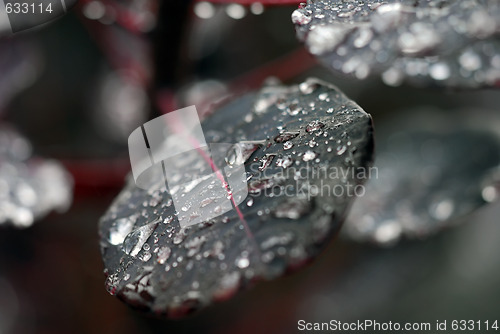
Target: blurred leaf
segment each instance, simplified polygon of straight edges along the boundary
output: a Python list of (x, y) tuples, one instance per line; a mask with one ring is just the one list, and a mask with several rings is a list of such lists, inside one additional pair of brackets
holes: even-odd
[[(107, 279), (106, 284), (108, 291), (136, 307), (172, 317), (182, 316), (190, 311), (230, 297), (256, 280), (277, 278), (287, 272), (298, 268), (316, 256), (331, 239), (340, 226), (352, 199), (352, 189), (364, 181), (353, 171), (366, 168), (372, 159), (373, 147), (371, 117), (334, 87), (312, 78), (297, 86), (266, 86), (257, 93), (246, 95), (221, 108), (202, 123), (207, 143), (238, 143), (244, 153), (249, 195), (237, 208), (208, 221), (180, 229), (170, 193), (164, 191), (163, 175), (155, 174), (147, 191), (139, 189), (131, 180), (101, 220), (100, 227), (101, 245)], [(217, 185), (202, 180), (192, 186), (174, 190), (176, 194), (192, 200), (190, 207), (181, 210), (195, 217), (200, 207), (221, 203), (225, 198), (213, 198), (211, 191)], [(191, 156), (169, 161), (166, 167), (172, 170), (206, 172), (209, 166), (192, 166)], [(231, 162), (231, 148), (226, 158)]]
[(439, 0), (420, 1), (408, 0), (398, 1), (392, 0), (381, 3), (375, 0), (346, 2), (337, 0), (322, 0), (309, 3), (305, 8), (297, 9), (292, 15), (292, 20), (296, 27), (298, 38), (305, 43), (309, 51), (318, 57), (321, 62), (335, 72), (363, 79), (371, 75), (380, 75), (387, 85), (397, 86), (404, 82), (422, 86), (443, 86), (461, 88), (493, 87), (498, 86), (500, 79), (500, 45), (498, 37), (500, 30), (500, 3), (495, 0), (478, 1), (472, 0), (445, 1)]
[(4, 125), (0, 129), (0, 225), (10, 223), (17, 227), (28, 227), (37, 219), (43, 217), (53, 210), (64, 211), (68, 209), (72, 199), (72, 179), (60, 164), (55, 161), (32, 157), (31, 144), (23, 137), (13, 130)]
[(360, 241), (368, 241), (383, 245), (392, 245), (404, 236), (413, 239), (423, 239), (456, 222), (458, 218), (462, 217), (498, 198), (498, 183), (500, 179), (500, 138), (498, 134), (499, 117), (494, 121), (490, 118), (488, 122), (468, 121), (475, 118), (482, 119), (485, 113), (466, 113), (464, 118), (459, 117), (460, 111), (450, 114), (428, 111), (398, 120), (390, 120), (382, 124), (378, 139), (376, 164), (379, 174), (366, 184), (366, 194), (355, 201), (343, 231), (349, 238)]

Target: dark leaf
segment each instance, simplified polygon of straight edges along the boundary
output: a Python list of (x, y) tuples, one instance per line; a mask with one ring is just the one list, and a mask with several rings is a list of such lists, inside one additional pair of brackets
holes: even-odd
[(4, 126), (0, 130), (0, 225), (9, 223), (17, 227), (27, 227), (33, 224), (35, 219), (42, 218), (52, 210), (65, 211), (71, 203), (72, 197), (72, 179), (60, 164), (55, 161), (32, 157), (30, 144), (27, 140), (11, 129)]
[[(460, 111), (449, 115), (435, 112), (420, 113), (420, 117), (411, 116), (384, 127), (382, 122), (381, 138), (377, 138), (377, 155), (376, 166), (379, 170), (366, 185), (366, 194), (355, 201), (343, 231), (350, 238), (360, 241), (369, 241), (382, 245), (392, 245), (403, 237), (418, 239), (425, 238), (454, 223), (461, 217), (498, 198), (500, 175), (500, 139), (498, 131), (499, 118), (485, 122), (485, 113), (473, 112), (462, 119)], [(480, 123), (475, 119), (484, 119)]]
[[(190, 311), (230, 297), (256, 280), (277, 278), (287, 272), (298, 268), (316, 256), (339, 228), (352, 197), (353, 188), (363, 182), (355, 173), (340, 173), (366, 168), (372, 158), (373, 147), (371, 118), (355, 103), (347, 98), (336, 88), (312, 78), (296, 87), (266, 86), (257, 93), (244, 96), (219, 109), (202, 123), (207, 143), (233, 143), (237, 145), (224, 152), (229, 166), (239, 159), (244, 159), (249, 193), (246, 200), (233, 193), (237, 208), (207, 221), (184, 228), (180, 228), (170, 193), (165, 191), (162, 173), (153, 175), (148, 190), (140, 190), (131, 180), (100, 221), (101, 246), (107, 277), (106, 286), (109, 291), (133, 306), (171, 317), (184, 315)], [(225, 199), (213, 195), (216, 184), (201, 179), (183, 188), (170, 189), (173, 194), (189, 199), (181, 213), (197, 220), (197, 213), (205, 207), (212, 207), (214, 212), (221, 211)], [(165, 168), (186, 173), (207, 171), (208, 166), (193, 166), (192, 157), (188, 155), (168, 162)], [(336, 176), (321, 171), (338, 172)], [(242, 155), (233, 155), (238, 150)]]
[(372, 74), (380, 74), (386, 84), (396, 86), (405, 81), (417, 85), (433, 85), (463, 88), (472, 88), (484, 86), (498, 86), (500, 79), (500, 45), (498, 37), (500, 30), (500, 3), (495, 0), (478, 1), (472, 0), (445, 1), (439, 0), (422, 1), (418, 0), (388, 1), (352, 1), (347, 4), (343, 1), (335, 0), (323, 0), (312, 2), (303, 8), (297, 9), (292, 15), (292, 20), (296, 26), (298, 38), (305, 43), (309, 51), (318, 57), (322, 63), (336, 72), (353, 76), (361, 80)]

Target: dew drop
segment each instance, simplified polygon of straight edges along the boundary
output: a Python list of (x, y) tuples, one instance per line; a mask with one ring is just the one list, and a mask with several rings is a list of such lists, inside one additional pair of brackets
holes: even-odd
[(248, 258), (246, 257), (241, 257), (237, 259), (236, 262), (237, 267), (241, 268), (239, 269), (244, 269), (248, 267), (249, 267), (250, 262)]
[(275, 217), (280, 218), (298, 219), (310, 211), (311, 205), (309, 201), (305, 198), (290, 198), (286, 200), (286, 201), (282, 203), (275, 209), (274, 214)]
[(121, 218), (123, 219), (118, 219), (114, 225), (110, 229), (109, 238), (109, 242), (113, 245), (118, 245), (124, 242), (125, 239), (127, 235), (131, 232), (134, 225), (134, 224), (133, 220), (125, 218)]
[(319, 85), (316, 81), (312, 80), (307, 80), (299, 85), (299, 89), (302, 94), (310, 94), (314, 92), (319, 86)]
[(157, 261), (159, 264), (163, 264), (167, 261), (170, 256), (171, 252), (171, 250), (170, 248), (166, 246), (163, 246), (159, 248), (157, 257)]
[(298, 9), (293, 12), (291, 17), (292, 21), (294, 24), (305, 25), (311, 22), (312, 19), (311, 16), (307, 15), (303, 10)]
[(299, 103), (291, 103), (287, 108), (287, 113), (290, 115), (294, 116), (299, 114), (302, 110), (302, 108), (297, 104)]
[(175, 236), (173, 240), (173, 242), (176, 246), (177, 245), (183, 242), (186, 237), (186, 233), (185, 229), (181, 229)]
[(229, 149), (226, 155), (225, 159), (228, 166), (239, 166), (245, 163), (257, 149), (265, 144), (265, 139), (260, 141), (243, 141), (239, 143), (232, 145)]
[(279, 167), (286, 168), (292, 165), (293, 164), (293, 160), (291, 156), (287, 155), (288, 156), (281, 157), (277, 159), (276, 164)]
[(144, 244), (151, 235), (157, 226), (159, 221), (154, 222), (140, 227), (128, 234), (123, 243), (123, 249), (126, 254), (133, 256), (137, 256)]
[(308, 132), (312, 132), (320, 129), (324, 127), (325, 125), (325, 124), (319, 121), (316, 120), (311, 122), (307, 125), (306, 130)]
[(277, 137), (276, 135), (275, 139), (274, 139), (276, 143), (281, 143), (286, 142), (298, 136), (299, 134), (299, 132), (285, 132), (281, 134), (280, 133)]
[(313, 151), (311, 150), (309, 150), (305, 152), (303, 156), (303, 161), (310, 161), (316, 158), (317, 154)]
[(260, 165), (258, 169), (260, 170), (258, 171), (264, 171), (272, 162), (275, 156), (274, 154), (268, 154), (266, 155), (260, 159)]
[(147, 262), (152, 256), (150, 252), (147, 251), (143, 253), (140, 257), (140, 258), (143, 262)]
[(336, 151), (337, 155), (341, 155), (345, 153), (347, 150), (347, 146), (345, 145), (339, 145), (338, 147), (337, 145)]
[(284, 143), (283, 146), (284, 150), (288, 150), (292, 148), (293, 147), (293, 143), (290, 141), (288, 141)]

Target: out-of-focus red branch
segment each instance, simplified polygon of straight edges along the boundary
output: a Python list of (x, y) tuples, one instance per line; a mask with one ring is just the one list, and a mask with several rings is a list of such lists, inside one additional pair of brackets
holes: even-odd
[(316, 65), (316, 62), (312, 56), (302, 47), (290, 53), (269, 62), (247, 73), (242, 75), (229, 83), (228, 85), (231, 89), (231, 93), (241, 93), (242, 91), (258, 89), (262, 84), (266, 78), (272, 76), (284, 82), (291, 80)]
[[(139, 53), (150, 53), (147, 43), (143, 37), (136, 35), (123, 36), (121, 37), (135, 38), (134, 42), (136, 54), (123, 51), (126, 46), (125, 41), (121, 39), (114, 33), (113, 29), (119, 28), (102, 24), (98, 22), (91, 21), (82, 16), (82, 21), (92, 37), (103, 53), (109, 64), (112, 68), (120, 73), (126, 73), (140, 83), (145, 87), (149, 86), (151, 79), (151, 69), (145, 64), (133, 56)], [(127, 47), (133, 47), (131, 44)]]
[(123, 187), (126, 175), (130, 172), (130, 161), (125, 158), (116, 158), (114, 159), (99, 160), (69, 159), (62, 159), (61, 162), (73, 177), (75, 184), (75, 195), (91, 195), (97, 192), (117, 192)]
[[(136, 12), (131, 10), (125, 6), (115, 1), (105, 0), (99, 0), (105, 6), (106, 10), (112, 12), (115, 22), (130, 32), (136, 34), (140, 34), (144, 33), (142, 26), (142, 19)], [(149, 1), (148, 4), (150, 4), (149, 9), (151, 13), (156, 14), (158, 9), (158, 5), (157, 1)], [(86, 5), (96, 0), (80, 0), (79, 5), (80, 9), (84, 9)]]

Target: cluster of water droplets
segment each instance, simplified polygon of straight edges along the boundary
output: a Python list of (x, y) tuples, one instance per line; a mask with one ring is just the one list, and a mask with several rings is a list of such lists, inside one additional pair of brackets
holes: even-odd
[(470, 0), (446, 1), (439, 0), (425, 1), (404, 0), (400, 1), (360, 1), (321, 0), (308, 3), (295, 11), (292, 15), (292, 20), (296, 27), (298, 38), (304, 42), (311, 53), (319, 57), (323, 64), (337, 72), (351, 75), (361, 80), (372, 74), (380, 75), (387, 85), (397, 86), (405, 82), (420, 85), (434, 85), (473, 88), (483, 86), (495, 86), (500, 80), (500, 44), (497, 39), (500, 29), (500, 3), (495, 0), (480, 1)]
[(35, 220), (43, 217), (53, 210), (62, 212), (69, 208), (72, 201), (72, 179), (63, 167), (57, 161), (33, 158), (30, 142), (12, 129), (4, 127), (0, 129), (0, 225), (9, 223), (17, 227), (27, 227), (33, 224)]
[(264, 5), (262, 3), (256, 2), (247, 7), (237, 3), (235, 3), (224, 5), (217, 5), (212, 3), (208, 1), (200, 1), (194, 4), (194, 11), (195, 15), (201, 19), (205, 20), (220, 17), (220, 12), (227, 16), (235, 20), (240, 20), (244, 18), (249, 14), (256, 15), (260, 15), (264, 13), (265, 9)]

